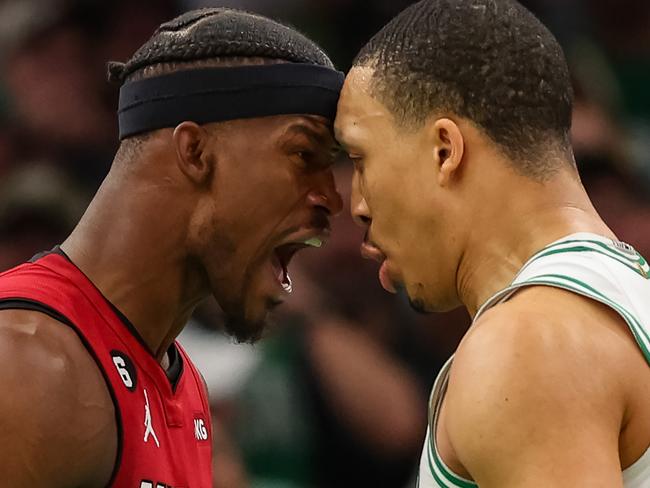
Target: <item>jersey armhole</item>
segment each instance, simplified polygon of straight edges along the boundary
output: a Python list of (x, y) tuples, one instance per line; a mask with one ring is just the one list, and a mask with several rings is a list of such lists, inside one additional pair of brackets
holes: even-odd
[(114, 406), (116, 426), (118, 439), (116, 457), (109, 481), (105, 487), (109, 488), (113, 486), (121, 462), (123, 447), (123, 427), (120, 409), (114, 389), (111, 384), (107, 374), (95, 352), (86, 339), (75, 324), (65, 316), (51, 307), (35, 300), (20, 298), (0, 299), (0, 311), (5, 310), (27, 310), (42, 313), (71, 328), (75, 333), (99, 369), (101, 373), (109, 393)]

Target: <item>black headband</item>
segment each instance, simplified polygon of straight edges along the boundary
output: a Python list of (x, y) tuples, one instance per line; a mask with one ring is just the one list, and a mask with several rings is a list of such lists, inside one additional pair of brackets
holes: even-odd
[(291, 114), (320, 115), (333, 120), (336, 113), (336, 107), (344, 77), (343, 73), (322, 66), (306, 64), (284, 63), (271, 65), (193, 69), (126, 83), (120, 89), (118, 116), (120, 140), (139, 133), (170, 127), (174, 127), (184, 121), (192, 121), (200, 124), (238, 119)]

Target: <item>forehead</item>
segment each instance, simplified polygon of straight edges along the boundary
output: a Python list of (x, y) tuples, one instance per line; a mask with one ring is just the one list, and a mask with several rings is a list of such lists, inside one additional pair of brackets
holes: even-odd
[(392, 127), (393, 117), (386, 107), (371, 95), (371, 84), (373, 69), (366, 67), (356, 67), (351, 70), (347, 76), (340, 96), (334, 130), (336, 137), (341, 143), (345, 144), (358, 137), (362, 137), (366, 131), (381, 131)]
[(307, 135), (313, 136), (319, 143), (328, 144), (333, 142), (333, 121), (323, 116), (309, 115), (288, 115), (284, 121), (284, 126), (287, 131), (301, 132)]
[[(313, 138), (318, 142), (322, 144), (331, 144), (333, 141), (333, 122), (325, 117), (313, 115), (282, 115), (284, 116), (270, 117), (276, 120), (271, 121), (277, 129), (279, 134), (283, 134), (290, 132), (302, 133)], [(263, 121), (268, 118), (264, 118)]]
[(239, 119), (222, 123), (214, 123), (215, 126), (220, 126), (234, 133), (243, 137), (263, 138), (265, 140), (271, 142), (279, 137), (293, 133), (302, 133), (318, 142), (322, 144), (330, 144), (334, 142), (333, 137), (332, 122), (325, 117), (312, 115), (299, 115), (280, 115), (246, 119)]

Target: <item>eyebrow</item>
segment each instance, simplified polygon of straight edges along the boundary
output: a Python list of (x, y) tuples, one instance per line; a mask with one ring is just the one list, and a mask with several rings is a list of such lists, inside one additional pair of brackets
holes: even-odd
[(341, 147), (337, 140), (331, 135), (325, 135), (320, 131), (314, 129), (308, 124), (304, 122), (296, 122), (287, 129), (287, 132), (301, 133), (317, 144), (324, 147), (330, 147), (334, 150), (340, 150)]
[(348, 132), (341, 129), (337, 131), (335, 128), (334, 132), (334, 136), (336, 143), (337, 147), (339, 150), (347, 153), (353, 144), (348, 139)]
[(347, 151), (347, 146), (345, 141), (340, 137), (336, 137), (335, 140), (336, 140), (336, 144), (339, 149), (339, 150), (348, 152)]

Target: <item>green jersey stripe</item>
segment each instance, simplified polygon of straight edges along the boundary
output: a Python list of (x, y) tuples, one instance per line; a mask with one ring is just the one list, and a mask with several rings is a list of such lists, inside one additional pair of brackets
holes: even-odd
[(447, 483), (439, 476), (435, 467), (432, 461), (432, 457), (430, 447), (427, 451), (427, 455), (430, 471), (438, 486), (442, 488), (454, 488), (453, 483), (451, 486)]
[(451, 482), (462, 488), (474, 488), (476, 485), (473, 483), (460, 477), (451, 471), (442, 461), (437, 451), (437, 448), (434, 452), (431, 448), (431, 445), (429, 445), (429, 450), (430, 450), (436, 464), (442, 474)]
[(601, 241), (585, 239), (574, 239), (570, 240), (564, 240), (550, 245), (544, 248), (533, 256), (533, 259), (538, 254), (557, 247), (569, 244), (590, 244), (598, 246), (617, 255), (634, 263), (638, 262), (643, 257), (637, 253), (634, 255), (624, 253), (612, 245), (609, 245)]
[[(429, 465), (432, 473), (438, 484), (442, 487), (474, 488), (477, 488), (476, 484), (463, 479), (454, 474), (441, 460), (437, 452), (433, 450), (430, 442), (427, 450)], [(443, 481), (440, 477), (441, 474), (445, 479)], [(430, 435), (433, 435), (430, 430)]]
[(435, 480), (438, 486), (442, 488), (448, 488), (449, 485), (443, 482), (443, 481), (438, 475), (434, 466), (432, 462), (430, 449), (428, 449), (427, 452), (428, 465), (429, 465), (430, 472)]
[[(537, 259), (551, 255), (572, 252), (595, 252), (611, 258), (643, 277), (647, 278), (639, 267), (632, 266), (629, 260), (624, 260), (613, 255), (600, 250), (585, 246), (576, 246), (574, 247), (555, 249), (551, 249), (541, 254), (539, 254), (534, 258)], [(640, 261), (633, 261), (637, 266), (640, 265)]]
[(617, 255), (622, 258), (627, 259), (633, 262), (638, 262), (639, 258), (641, 257), (636, 250), (634, 256), (630, 253), (626, 253), (617, 248), (613, 245), (610, 245), (600, 241), (594, 240), (589, 240), (572, 240), (564, 241), (563, 244), (571, 244), (580, 242), (593, 244), (598, 246), (611, 252)]

